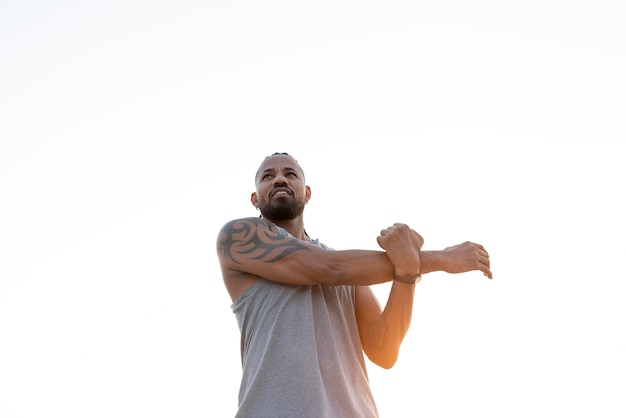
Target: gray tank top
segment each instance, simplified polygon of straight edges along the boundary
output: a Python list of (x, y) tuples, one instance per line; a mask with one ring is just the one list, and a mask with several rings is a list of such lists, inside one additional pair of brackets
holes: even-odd
[(370, 388), (355, 316), (355, 289), (351, 286), (292, 286), (260, 279), (230, 306), (236, 316), (241, 333), (241, 348), (243, 372), (239, 396), (239, 408), (236, 417), (291, 418), (362, 418), (379, 417)]

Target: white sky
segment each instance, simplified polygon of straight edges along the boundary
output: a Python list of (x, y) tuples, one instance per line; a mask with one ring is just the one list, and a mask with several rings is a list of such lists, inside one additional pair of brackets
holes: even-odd
[[(219, 227), (232, 218), (257, 215), (249, 201), (254, 173), (263, 157), (277, 151), (291, 153), (303, 166), (314, 195), (305, 215), (308, 233), (335, 249), (376, 248), (377, 232), (395, 222), (406, 222), (425, 237), (425, 249), (435, 250), (467, 240), (483, 243), (492, 255), (493, 282), (474, 272), (461, 275), (429, 274), (417, 287), (413, 322), (396, 367), (388, 372), (369, 364), (371, 383), (382, 417), (543, 417), (566, 416), (623, 417), (626, 413), (626, 311), (624, 285), (624, 140), (626, 136), (626, 7), (621, 1), (445, 1), (427, 4), (409, 1), (317, 2), (186, 1), (128, 2), (0, 1), (0, 418), (150, 418), (233, 416), (236, 406), (240, 369), (238, 330), (216, 261), (214, 245)], [(375, 290), (384, 304), (389, 287), (380, 284)]]

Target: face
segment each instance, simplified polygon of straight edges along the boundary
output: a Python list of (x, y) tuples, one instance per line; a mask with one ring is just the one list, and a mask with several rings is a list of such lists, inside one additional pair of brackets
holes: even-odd
[(291, 156), (281, 155), (276, 155), (266, 158), (259, 168), (256, 177), (256, 192), (252, 194), (251, 200), (254, 205), (259, 208), (263, 217), (275, 221), (290, 220), (302, 215), (304, 208), (310, 197), (310, 189), (305, 183), (303, 172), (299, 165)]

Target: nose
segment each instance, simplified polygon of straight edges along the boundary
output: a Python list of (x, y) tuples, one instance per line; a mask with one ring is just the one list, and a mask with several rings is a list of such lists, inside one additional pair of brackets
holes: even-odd
[(274, 186), (281, 185), (288, 185), (289, 183), (287, 177), (281, 173), (277, 173), (279, 174), (276, 174), (273, 180), (273, 184)]

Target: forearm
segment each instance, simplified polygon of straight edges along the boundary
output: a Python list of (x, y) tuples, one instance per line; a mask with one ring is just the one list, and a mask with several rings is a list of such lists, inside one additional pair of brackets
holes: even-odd
[(445, 271), (447, 265), (445, 256), (442, 251), (426, 251), (422, 250), (420, 253), (420, 274), (424, 274), (437, 271)]
[(336, 285), (344, 285), (365, 286), (383, 283), (393, 280), (395, 270), (385, 252), (380, 251), (358, 250), (342, 250), (328, 253), (330, 256), (337, 259), (330, 262), (330, 272), (327, 277), (330, 277), (331, 284)]
[(378, 319), (375, 326), (367, 355), (373, 362), (386, 369), (390, 368), (396, 363), (398, 356), (401, 344), (409, 329), (413, 311), (415, 284), (407, 284), (394, 281), (391, 288), (385, 307)]
[(492, 275), (490, 267), (489, 255), (482, 245), (466, 242), (438, 251), (420, 251), (420, 258), (421, 262), (420, 271), (421, 274), (438, 271), (454, 274), (472, 271), (480, 271), (487, 277), (491, 279)]

